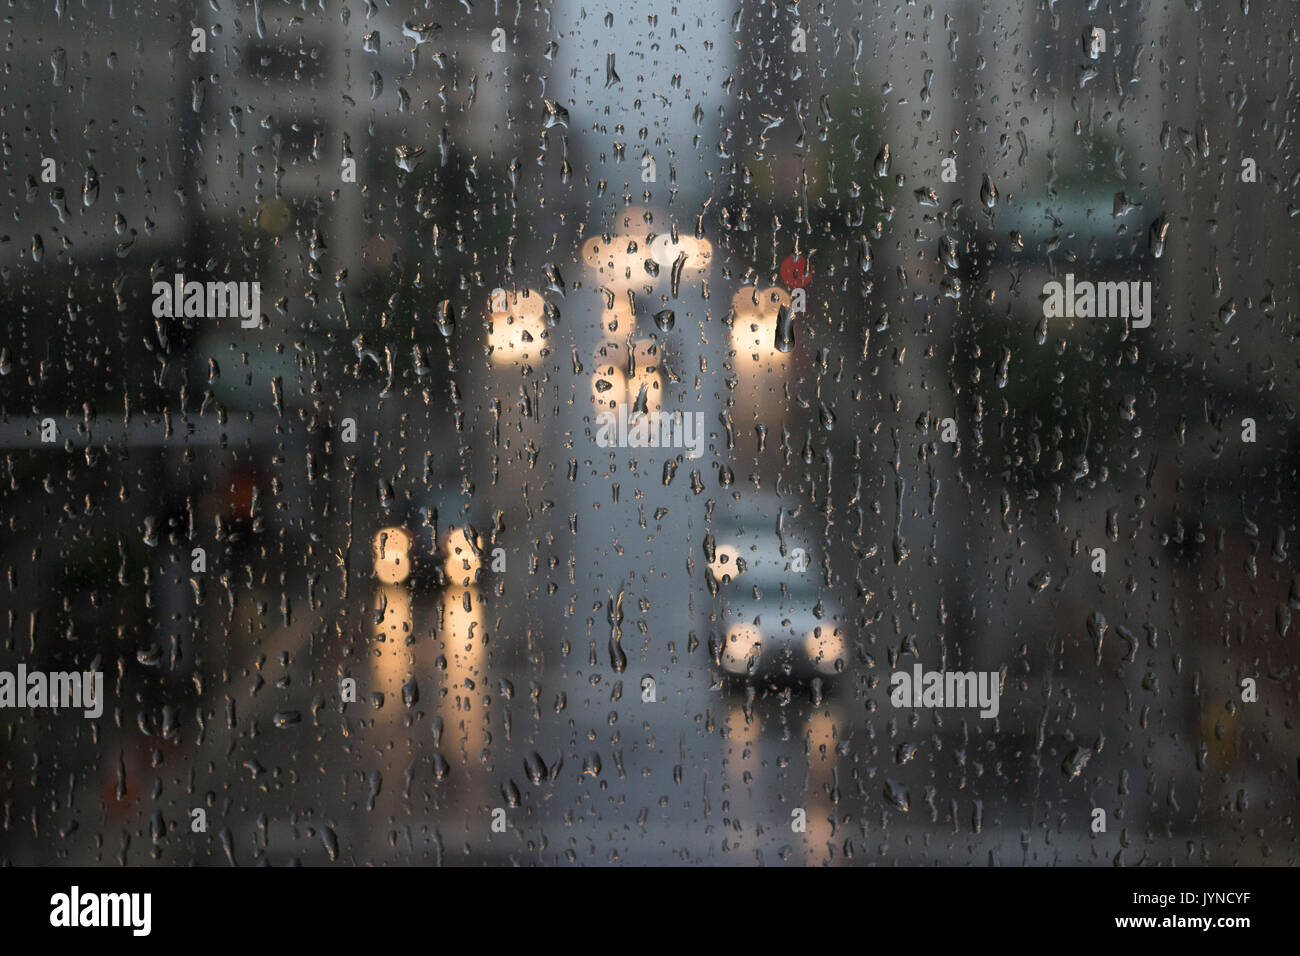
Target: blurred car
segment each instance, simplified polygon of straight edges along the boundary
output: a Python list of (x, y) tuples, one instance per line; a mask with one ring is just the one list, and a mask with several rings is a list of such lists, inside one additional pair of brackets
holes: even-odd
[(788, 526), (780, 505), (758, 510), (781, 530), (756, 530), (754, 518), (725, 517), (706, 547), (709, 554), (710, 589), (716, 592), (709, 649), (720, 681), (733, 687), (755, 682), (777, 686), (802, 685), (822, 682), (842, 671), (848, 662), (848, 644), (842, 610), (821, 584), (820, 559), (805, 528)]

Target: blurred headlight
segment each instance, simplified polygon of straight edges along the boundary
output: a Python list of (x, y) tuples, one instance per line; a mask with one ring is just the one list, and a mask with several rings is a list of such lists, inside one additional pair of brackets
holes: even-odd
[(754, 624), (739, 623), (731, 626), (728, 631), (721, 658), (724, 669), (733, 674), (743, 673), (761, 656), (763, 648), (763, 639), (760, 631)]
[(837, 664), (842, 667), (845, 650), (845, 642), (838, 628), (828, 632), (818, 625), (805, 638), (806, 653), (818, 672), (829, 675), (837, 672)]
[(410, 573), (410, 561), (409, 552), (414, 537), (402, 527), (387, 527), (376, 533), (373, 543), (374, 569), (375, 576), (384, 584), (396, 584), (405, 581)]

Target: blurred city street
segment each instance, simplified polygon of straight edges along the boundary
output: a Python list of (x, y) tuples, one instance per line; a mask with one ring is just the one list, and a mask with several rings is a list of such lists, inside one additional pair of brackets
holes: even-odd
[[(108, 700), (97, 721), (70, 707), (0, 709), (0, 865), (1291, 866), (1298, 858), (1300, 561), (1297, 192), (1294, 32), (1230, 5), (941, 4), (554, 3), (16, 3), (8, 8), (0, 136), (9, 217), (0, 234), (1, 669), (102, 671)], [(1131, 313), (1050, 315), (1040, 291), (1069, 274), (1099, 285), (1151, 282), (1150, 327)], [(891, 701), (891, 674), (923, 670), (996, 675), (999, 709)], [(258, 319), (156, 308), (155, 282), (260, 283)], [(665, 422), (653, 444), (600, 422)]]

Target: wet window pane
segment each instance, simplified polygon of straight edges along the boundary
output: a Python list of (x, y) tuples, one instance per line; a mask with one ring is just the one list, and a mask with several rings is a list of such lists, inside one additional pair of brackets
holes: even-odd
[(142, 3), (17, 0), (7, 6), (0, 134), (6, 190), (0, 241), (0, 507), (4, 577), (0, 648), (0, 861), (23, 864), (440, 864), (444, 865), (1281, 864), (1296, 860), (1297, 492), (1295, 30), (1261, 3), (618, 3)]

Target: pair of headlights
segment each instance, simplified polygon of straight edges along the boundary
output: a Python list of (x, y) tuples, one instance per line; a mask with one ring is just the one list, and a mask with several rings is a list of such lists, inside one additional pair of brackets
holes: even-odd
[[(765, 645), (765, 639), (759, 627), (753, 623), (737, 622), (728, 629), (720, 658), (723, 667), (728, 673), (739, 674), (745, 672), (761, 658)], [(843, 666), (845, 643), (839, 630), (818, 626), (809, 631), (803, 642), (803, 651), (819, 673), (828, 675), (836, 673), (838, 668)]]

